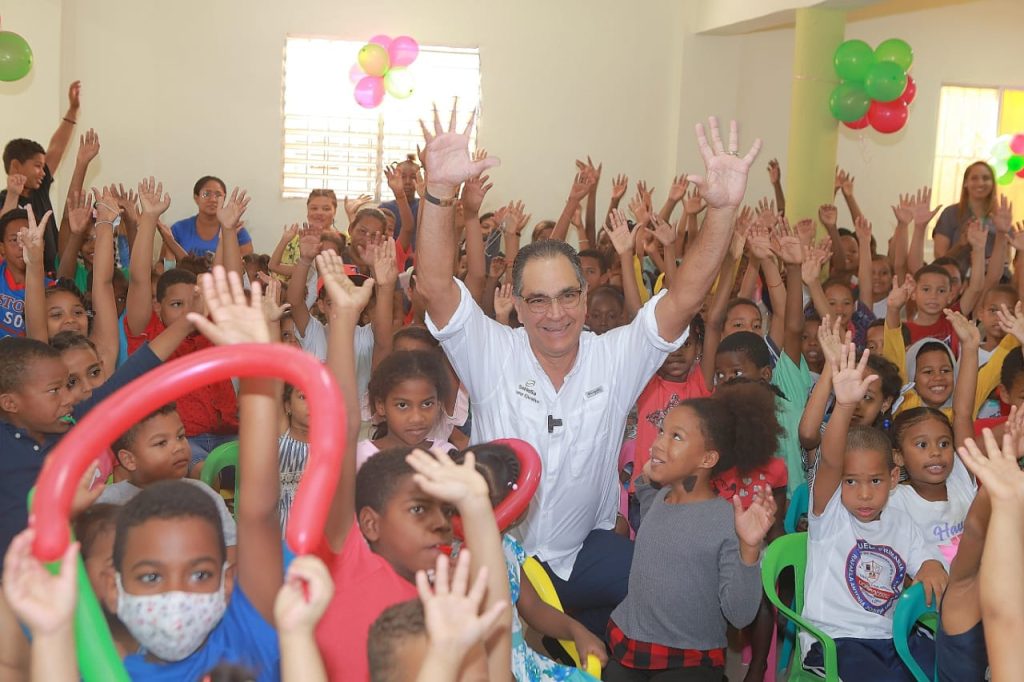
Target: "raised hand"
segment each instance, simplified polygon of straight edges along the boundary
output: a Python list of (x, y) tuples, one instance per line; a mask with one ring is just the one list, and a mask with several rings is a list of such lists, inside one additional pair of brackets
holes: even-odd
[(689, 185), (689, 180), (688, 182), (685, 172), (673, 179), (672, 183), (669, 188), (668, 197), (671, 201), (678, 203), (684, 199), (686, 195), (686, 191)]
[(28, 528), (17, 535), (10, 544), (4, 560), (2, 588), (6, 600), (19, 620), (27, 625), (33, 636), (40, 637), (71, 628), (76, 603), (76, 565), (79, 549), (78, 542), (70, 544), (61, 559), (60, 572), (56, 575), (51, 574), (31, 552), (36, 533), (34, 529)]
[(393, 236), (371, 244), (367, 249), (366, 259), (370, 266), (373, 277), (377, 284), (383, 286), (394, 286), (398, 278), (398, 269), (396, 261), (395, 241)]
[(71, 83), (68, 91), (69, 109), (74, 112), (78, 111), (80, 107), (81, 81), (76, 80)]
[(260, 281), (265, 288), (263, 299), (263, 313), (268, 322), (277, 322), (281, 320), (283, 316), (291, 310), (291, 304), (287, 303), (281, 303), (282, 285), (280, 280), (272, 277), (264, 277), (260, 272)]
[(629, 178), (625, 175), (618, 175), (613, 178), (611, 196), (612, 201), (619, 201), (625, 194), (628, 188)]
[(606, 231), (615, 249), (617, 254), (621, 255), (634, 253), (635, 247), (634, 237), (630, 232), (627, 220), (621, 210), (615, 209), (609, 215), (609, 227)]
[(112, 183), (110, 186), (112, 196), (120, 210), (123, 218), (130, 223), (137, 224), (141, 214), (138, 204), (138, 197), (132, 189), (125, 189), (123, 185), (114, 186)]
[(427, 494), (437, 499), (457, 506), (475, 497), (489, 499), (489, 495), (487, 482), (475, 468), (475, 457), (471, 452), (467, 452), (462, 465), (456, 464), (447, 453), (440, 450), (427, 451), (416, 449), (406, 457), (406, 461), (415, 471), (413, 478), (417, 485)]
[(481, 175), (467, 179), (463, 187), (461, 197), (465, 211), (469, 214), (478, 214), (483, 201), (486, 195), (493, 185), (493, 183), (489, 183), (489, 176), (485, 175)]
[(1000, 310), (996, 312), (997, 319), (1001, 329), (1006, 333), (1011, 334), (1024, 344), (1024, 306), (1019, 300), (1016, 305), (1012, 314), (1005, 304), (1001, 305)]
[(699, 149), (706, 168), (705, 177), (689, 175), (688, 180), (696, 185), (708, 206), (713, 209), (724, 208), (738, 208), (742, 201), (750, 168), (759, 153), (761, 146), (761, 139), (756, 139), (747, 154), (741, 157), (738, 151), (738, 127), (735, 121), (731, 121), (728, 148), (722, 143), (717, 118), (711, 117), (709, 121), (712, 142), (709, 145), (703, 124), (696, 124), (696, 133)]
[(518, 200), (508, 203), (508, 218), (510, 222), (511, 230), (516, 236), (521, 235), (522, 231), (527, 225), (533, 215), (524, 213), (525, 209), (523, 202)]
[(100, 142), (98, 134), (91, 128), (80, 136), (80, 144), (77, 154), (77, 161), (81, 164), (87, 164), (93, 160), (100, 152)]
[(1008, 430), (1004, 432), (1001, 449), (991, 430), (986, 428), (982, 433), (985, 446), (985, 453), (979, 448), (975, 439), (968, 438), (958, 450), (962, 461), (988, 491), (994, 505), (1012, 505), (1018, 508), (1024, 507), (1024, 475), (1017, 462), (1018, 453), (1017, 442)]
[(677, 230), (665, 221), (658, 215), (652, 213), (650, 221), (654, 228), (649, 227), (644, 228), (664, 246), (668, 246), (674, 243), (677, 236)]
[(801, 244), (804, 245), (808, 245), (812, 244), (816, 233), (816, 228), (813, 220), (808, 217), (797, 222), (794, 227), (795, 232), (798, 237)]
[(768, 162), (767, 170), (771, 184), (775, 186), (779, 185), (781, 181), (781, 169), (778, 160), (774, 158)]
[(1017, 453), (1024, 452), (1024, 406), (1012, 405), (1006, 423), (1006, 432), (1010, 434), (1013, 443)]
[(283, 583), (275, 599), (274, 608), (275, 627), (281, 635), (292, 634), (311, 635), (333, 596), (334, 584), (329, 571), (323, 561), (314, 555), (296, 556), (290, 564)]
[(1001, 194), (998, 199), (993, 211), (993, 221), (997, 232), (1007, 234), (1010, 232), (1012, 223), (1012, 203), (1007, 199), (1006, 195)]
[(966, 239), (971, 248), (977, 250), (984, 250), (987, 242), (987, 230), (977, 218), (972, 217), (967, 221), (966, 228)]
[(240, 227), (239, 223), (249, 203), (251, 198), (247, 196), (246, 191), (236, 187), (232, 191), (229, 197), (226, 197), (224, 203), (217, 211), (217, 217), (222, 227), (226, 229), (232, 230)]
[(491, 259), (488, 268), (488, 278), (497, 281), (504, 275), (507, 269), (508, 263), (504, 257), (496, 256)]
[(894, 308), (899, 309), (906, 305), (912, 296), (916, 288), (916, 284), (912, 275), (907, 274), (904, 281), (901, 286), (898, 276), (893, 276), (893, 284), (887, 299), (887, 306)]
[(349, 222), (351, 223), (360, 209), (374, 200), (370, 195), (363, 194), (351, 200), (347, 195), (343, 199), (343, 207)]
[(826, 239), (816, 245), (802, 245), (804, 252), (803, 262), (801, 268), (801, 278), (804, 284), (809, 284), (819, 279), (823, 266), (828, 261), (831, 256), (831, 241)]
[(746, 243), (748, 251), (752, 257), (758, 260), (766, 260), (771, 258), (771, 233), (766, 229), (756, 224), (750, 228), (747, 234)]
[(513, 285), (510, 281), (496, 288), (494, 294), (494, 303), (495, 319), (500, 322), (507, 323), (514, 307)]
[(1017, 222), (1007, 234), (1007, 238), (1010, 244), (1015, 250), (1020, 251), (1024, 250), (1024, 222)]
[(194, 312), (189, 312), (186, 317), (200, 332), (216, 345), (231, 345), (247, 343), (269, 343), (271, 339), (263, 308), (261, 286), (259, 282), (252, 282), (248, 300), (239, 274), (233, 271), (228, 272), (218, 264), (210, 273), (200, 275), (200, 287), (211, 319)]
[(897, 205), (891, 206), (894, 215), (899, 225), (908, 225), (914, 220), (915, 214), (915, 203), (914, 195), (900, 193)]
[(428, 579), (427, 571), (417, 571), (415, 580), (419, 596), (423, 604), (425, 621), (430, 647), (435, 650), (451, 652), (453, 658), (460, 660), (473, 647), (488, 638), (497, 625), (500, 617), (509, 604), (505, 602), (497, 602), (483, 614), (479, 613), (487, 587), (488, 570), (486, 566), (481, 567), (473, 584), (469, 584), (471, 552), (464, 548), (459, 553), (453, 577), (449, 582), (449, 557), (442, 555), (437, 557), (433, 583)]
[(347, 315), (350, 321), (357, 321), (362, 312), (368, 304), (373, 292), (375, 283), (372, 278), (364, 281), (360, 286), (356, 286), (345, 273), (344, 264), (340, 256), (332, 251), (326, 251), (316, 256), (316, 263), (318, 272), (322, 277), (331, 302), (330, 315), (334, 319), (341, 315)]
[(286, 244), (291, 242), (299, 233), (299, 223), (293, 223), (290, 225), (285, 225), (283, 228), (281, 241)]
[(946, 308), (943, 311), (947, 320), (951, 323), (962, 347), (972, 348), (976, 348), (980, 345), (981, 339), (980, 331), (977, 325), (968, 320), (962, 313)]
[(635, 218), (637, 227), (646, 226), (650, 219), (652, 211), (650, 205), (646, 202), (642, 193), (638, 192), (629, 203), (629, 208)]
[(402, 178), (396, 167), (393, 166), (389, 167), (385, 167), (384, 172), (387, 184), (393, 193), (396, 199), (405, 195), (404, 187)]
[(706, 205), (698, 187), (694, 187), (683, 200), (684, 213), (687, 215), (696, 215), (703, 211)]
[(845, 196), (853, 195), (854, 183), (855, 178), (844, 170), (837, 168), (837, 170), (835, 183), (836, 189), (841, 190)]
[(299, 240), (299, 249), (300, 259), (307, 263), (311, 263), (319, 252), (322, 230), (304, 223)]
[(932, 209), (930, 207), (932, 191), (931, 187), (925, 186), (917, 190), (913, 198), (912, 209), (913, 207), (913, 221), (919, 225), (927, 225), (935, 215), (942, 208), (941, 204)]
[(734, 514), (734, 523), (737, 536), (741, 543), (750, 547), (760, 548), (765, 536), (774, 523), (777, 506), (769, 486), (764, 486), (756, 491), (748, 508), (744, 511), (741, 499), (738, 495), (734, 495), (732, 499)]
[[(456, 187), (470, 178), (481, 175), (486, 170), (500, 164), (500, 160), (494, 157), (473, 161), (468, 152), (469, 138), (475, 119), (475, 111), (462, 133), (456, 132), (457, 100), (452, 109), (448, 130), (443, 129), (435, 106), (433, 113), (433, 131), (431, 132), (423, 121), (420, 122), (425, 141), (425, 155), (424, 164), (429, 184), (452, 188)], [(448, 194), (455, 193), (449, 188)]]
[(770, 234), (772, 251), (787, 265), (803, 265), (803, 248), (800, 239), (790, 227), (788, 222), (783, 216), (776, 227)]
[(158, 183), (152, 175), (148, 179), (144, 178), (138, 185), (138, 192), (143, 214), (151, 216), (160, 216), (169, 208), (171, 201), (169, 194), (164, 193), (162, 183)]
[(878, 375), (866, 375), (867, 362), (870, 354), (868, 350), (864, 351), (858, 363), (857, 358), (856, 344), (850, 343), (841, 345), (838, 362), (832, 362), (833, 380), (833, 391), (835, 395), (837, 405), (854, 406), (859, 403), (872, 383), (878, 380)]
[(86, 235), (93, 222), (92, 211), (93, 197), (90, 193), (74, 190), (69, 193), (66, 205), (69, 227), (73, 235)]
[(818, 219), (821, 224), (827, 228), (833, 228), (836, 226), (838, 213), (835, 205), (831, 204), (822, 204), (818, 210)]
[(38, 264), (42, 263), (44, 250), (44, 237), (46, 224), (53, 212), (47, 211), (37, 224), (32, 206), (27, 204), (26, 209), (28, 220), (28, 226), (20, 230), (17, 236), (18, 242), (21, 247), (26, 265)]
[(818, 330), (818, 338), (826, 365), (830, 366), (838, 364), (840, 360), (842, 349), (852, 343), (852, 333), (846, 329), (841, 317), (837, 317), (833, 320), (830, 315), (824, 315)]
[(870, 242), (872, 234), (872, 226), (870, 222), (865, 219), (862, 215), (858, 215), (855, 219), (854, 223), (856, 236), (859, 241)]
[(93, 188), (92, 193), (95, 199), (96, 221), (102, 223), (112, 223), (120, 214), (114, 194), (115, 190), (113, 185), (98, 188)]
[(569, 198), (571, 201), (578, 202), (582, 201), (596, 184), (596, 179), (588, 170), (584, 169), (576, 174), (572, 185), (570, 189)]
[(7, 191), (10, 196), (21, 196), (28, 178), (24, 174), (13, 173), (8, 175), (7, 180)]

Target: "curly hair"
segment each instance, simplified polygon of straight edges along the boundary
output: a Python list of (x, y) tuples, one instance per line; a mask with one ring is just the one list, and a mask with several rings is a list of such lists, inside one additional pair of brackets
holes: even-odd
[[(387, 356), (372, 373), (368, 386), (368, 398), (371, 409), (375, 409), (376, 403), (385, 401), (387, 397), (401, 382), (412, 379), (424, 379), (436, 388), (438, 399), (442, 403), (447, 400), (451, 389), (448, 375), (441, 357), (436, 351), (396, 351)], [(379, 430), (375, 437), (382, 437), (387, 430)], [(380, 425), (386, 429), (386, 424)]]
[(771, 388), (761, 382), (749, 380), (731, 381), (719, 387), (710, 398), (698, 398), (685, 401), (680, 404), (693, 410), (701, 423), (701, 431), (707, 446), (719, 451), (719, 459), (712, 471), (713, 475), (736, 466), (741, 476), (765, 464), (776, 454), (783, 428), (778, 419), (775, 395)]
[(495, 507), (503, 501), (514, 488), (519, 478), (521, 468), (519, 460), (513, 450), (506, 445), (494, 443), (482, 443), (470, 447), (453, 455), (452, 460), (460, 464), (464, 461), (467, 452), (473, 452), (475, 459), (475, 467), (487, 482), (492, 507)]
[(380, 514), (397, 488), (405, 478), (414, 474), (412, 467), (406, 462), (406, 458), (414, 449), (410, 447), (396, 447), (382, 450), (374, 454), (359, 468), (356, 479), (355, 507), (357, 512), (367, 506)]
[(396, 651), (410, 638), (425, 637), (427, 633), (422, 602), (417, 598), (393, 605), (384, 610), (372, 624), (367, 641), (367, 655), (371, 682), (395, 682), (398, 678)]

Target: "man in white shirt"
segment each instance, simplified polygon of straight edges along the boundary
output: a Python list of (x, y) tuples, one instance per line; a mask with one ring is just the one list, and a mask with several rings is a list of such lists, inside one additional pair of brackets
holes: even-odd
[(520, 531), (526, 550), (544, 561), (564, 604), (591, 630), (603, 635), (611, 609), (625, 596), (633, 547), (626, 538), (614, 534), (618, 496), (617, 460), (626, 416), (644, 386), (669, 353), (684, 342), (687, 329), (717, 275), (731, 239), (735, 212), (743, 197), (748, 171), (761, 145), (758, 139), (745, 157), (738, 156), (736, 124), (731, 126), (728, 152), (722, 144), (716, 119), (711, 119), (712, 148), (698, 124), (697, 135), (708, 178), (693, 178), (709, 207), (697, 242), (688, 249), (672, 289), (651, 299), (630, 324), (601, 336), (582, 332), (586, 313), (586, 285), (576, 251), (563, 242), (535, 242), (519, 251), (512, 272), (516, 311), (524, 327), (514, 330), (486, 317), (454, 274), (454, 201), (460, 184), (500, 162), (493, 157), (473, 162), (468, 153), (468, 133), (454, 133), (454, 111), (449, 132), (444, 132), (435, 114), (433, 135), (424, 126), (426, 182), (417, 258), (417, 286), (427, 302), (427, 322), (469, 391), (473, 408), (475, 443), (511, 436), (531, 442), (540, 453), (544, 469), (540, 486)]

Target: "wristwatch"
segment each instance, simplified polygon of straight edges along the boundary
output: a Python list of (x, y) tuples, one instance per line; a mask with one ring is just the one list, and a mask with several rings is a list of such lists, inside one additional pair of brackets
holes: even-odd
[(445, 199), (442, 199), (434, 196), (428, 191), (424, 191), (424, 198), (429, 202), (443, 208), (449, 208), (455, 205), (456, 195)]

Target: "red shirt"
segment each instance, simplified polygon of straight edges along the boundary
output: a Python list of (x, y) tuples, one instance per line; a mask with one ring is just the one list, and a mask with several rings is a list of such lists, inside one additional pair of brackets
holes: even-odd
[[(204, 386), (177, 399), (176, 407), (185, 428), (186, 435), (191, 437), (202, 434), (237, 434), (239, 427), (237, 397), (230, 381), (221, 381)], [(136, 336), (131, 333), (125, 320), (128, 354), (134, 353), (143, 344), (151, 341), (167, 328), (154, 311), (144, 331)], [(193, 334), (186, 338), (170, 356), (168, 361), (184, 356), (190, 353), (212, 347), (212, 343), (200, 334)]]
[(653, 376), (640, 395), (637, 404), (637, 432), (631, 489), (635, 489), (635, 479), (642, 474), (643, 468), (650, 457), (650, 450), (653, 445), (668, 411), (687, 399), (711, 396), (711, 392), (705, 384), (703, 374), (699, 366), (695, 366), (684, 382), (669, 381), (657, 375)]
[(943, 316), (936, 322), (930, 325), (921, 325), (908, 320), (905, 323), (910, 333), (910, 342), (908, 346), (926, 337), (932, 337), (945, 342), (952, 350), (955, 357), (959, 357), (959, 339), (955, 332), (951, 323)]
[(340, 553), (335, 556), (331, 568), (335, 588), (334, 595), (316, 629), (316, 636), (329, 679), (362, 682), (369, 681), (367, 646), (369, 629), (382, 612), (390, 606), (418, 597), (416, 587), (396, 573), (389, 563), (370, 549), (357, 524), (353, 523)]
[(720, 497), (730, 501), (734, 495), (739, 495), (744, 509), (748, 508), (752, 501), (754, 492), (767, 486), (770, 490), (779, 489), (786, 489), (788, 481), (787, 467), (784, 459), (777, 457), (772, 457), (766, 465), (757, 468), (741, 477), (736, 467), (730, 468), (712, 479), (712, 483)]

